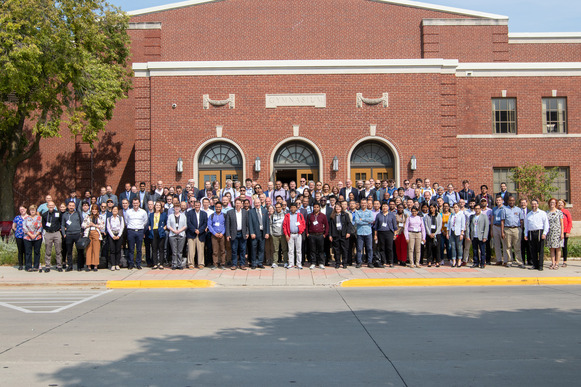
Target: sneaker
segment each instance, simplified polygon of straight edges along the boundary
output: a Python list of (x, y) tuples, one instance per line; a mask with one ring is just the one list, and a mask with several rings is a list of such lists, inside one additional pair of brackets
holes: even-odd
[(288, 263), (286, 263), (283, 265), (285, 266), (283, 267), (288, 269), (289, 267)]
[(279, 266), (275, 263), (274, 262), (271, 266), (271, 268), (276, 268)]
[(44, 270), (45, 274), (46, 273), (50, 272), (51, 269), (48, 267), (47, 266)]
[(285, 267), (287, 269), (291, 269), (295, 266), (293, 265), (285, 264), (284, 268)]
[(301, 265), (297, 265), (297, 269), (298, 269), (302, 270), (303, 268), (303, 266)]
[(322, 264), (320, 264), (319, 267), (321, 269), (325, 269), (325, 266)]
[[(110, 270), (113, 271), (115, 271), (115, 269), (116, 271), (115, 266), (111, 266)], [(153, 268), (156, 269), (156, 267)]]
[(313, 264), (309, 267), (311, 270), (316, 268), (317, 267)]

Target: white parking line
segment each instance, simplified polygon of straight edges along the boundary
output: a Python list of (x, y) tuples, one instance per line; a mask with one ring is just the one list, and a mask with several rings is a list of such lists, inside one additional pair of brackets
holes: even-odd
[(33, 292), (19, 291), (18, 293), (12, 292), (0, 292), (0, 305), (9, 308), (20, 311), (24, 313), (57, 313), (98, 297), (114, 290), (106, 290), (97, 292), (78, 292), (70, 294), (65, 291), (53, 292)]

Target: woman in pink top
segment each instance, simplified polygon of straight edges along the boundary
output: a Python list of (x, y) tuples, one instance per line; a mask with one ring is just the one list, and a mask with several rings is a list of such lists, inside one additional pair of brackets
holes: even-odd
[(421, 251), (421, 245), (425, 242), (426, 234), (423, 219), (418, 214), (418, 209), (414, 206), (411, 210), (411, 216), (406, 219), (404, 229), (404, 233), (406, 240), (408, 243), (408, 259), (409, 257), (411, 267), (421, 267), (420, 263)]
[(563, 262), (562, 267), (566, 267), (567, 255), (567, 246), (568, 238), (572, 228), (572, 217), (569, 211), (565, 208), (567, 203), (562, 199), (558, 201), (558, 208), (563, 214), (563, 225), (564, 237), (562, 250)]

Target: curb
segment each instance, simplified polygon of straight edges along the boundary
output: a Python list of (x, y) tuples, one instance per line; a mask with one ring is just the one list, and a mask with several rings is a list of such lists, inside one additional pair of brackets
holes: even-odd
[(107, 281), (106, 285), (108, 289), (131, 289), (164, 288), (209, 288), (215, 286), (215, 282), (208, 280), (136, 280), (126, 280), (124, 281)]
[(88, 282), (84, 281), (78, 282), (4, 282), (0, 283), (0, 288), (11, 288), (34, 287), (84, 287), (82, 288), (91, 287), (104, 287), (107, 281), (101, 280), (103, 281), (98, 281)]
[(581, 277), (501, 277), (495, 278), (426, 278), (404, 279), (354, 279), (343, 281), (340, 286), (343, 287), (416, 287), (439, 286), (507, 286), (530, 285), (581, 285)]

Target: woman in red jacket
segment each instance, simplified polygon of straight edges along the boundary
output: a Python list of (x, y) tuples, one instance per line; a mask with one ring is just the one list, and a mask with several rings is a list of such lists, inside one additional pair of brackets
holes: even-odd
[(563, 262), (562, 267), (566, 267), (567, 255), (567, 246), (568, 238), (572, 228), (572, 217), (569, 211), (565, 208), (567, 203), (562, 199), (558, 201), (558, 208), (563, 214), (563, 227), (564, 237), (562, 250)]

